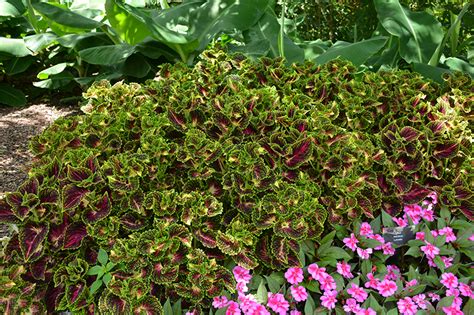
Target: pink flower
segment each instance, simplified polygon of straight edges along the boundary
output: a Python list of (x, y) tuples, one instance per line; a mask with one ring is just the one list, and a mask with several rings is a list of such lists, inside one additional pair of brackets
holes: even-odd
[(359, 242), (355, 236), (352, 232), (349, 238), (344, 238), (343, 241), (345, 245), (353, 251), (355, 251), (357, 248), (357, 243)]
[(370, 288), (377, 289), (378, 286), (380, 282), (380, 280), (374, 277), (372, 273), (368, 273), (367, 276), (369, 280), (369, 281), (364, 284), (364, 285), (366, 288)]
[(398, 309), (401, 314), (404, 315), (415, 315), (417, 311), (417, 306), (410, 297), (406, 297), (402, 299), (400, 299), (397, 303)]
[(419, 240), (425, 241), (424, 240), (425, 234), (423, 233), (425, 232), (417, 232), (416, 235), (416, 239)]
[(364, 289), (353, 283), (351, 284), (351, 288), (347, 289), (348, 294), (350, 294), (352, 298), (353, 298), (358, 302), (362, 303), (363, 302), (367, 299), (368, 295), (368, 294)]
[(372, 248), (363, 249), (359, 248), (357, 248), (357, 253), (362, 259), (366, 260), (370, 258), (370, 253), (371, 255), (373, 251)]
[(368, 309), (361, 308), (361, 309), (354, 314), (358, 315), (377, 315), (377, 314), (373, 309), (369, 307)]
[(239, 266), (235, 266), (237, 267), (234, 267), (233, 272), (235, 279), (238, 282), (242, 282), (249, 283), (252, 277), (250, 274), (249, 270)]
[(429, 298), (430, 297), (432, 302), (438, 301), (440, 300), (440, 296), (437, 294), (430, 292), (428, 294)]
[(228, 304), (228, 307), (226, 311), (226, 315), (240, 315), (241, 313), (241, 309), (240, 311), (239, 305), (238, 303), (234, 301), (230, 301)]
[(419, 294), (413, 297), (413, 301), (417, 304), (419, 308), (424, 309), (428, 308), (427, 307), (427, 302), (425, 300), (426, 297), (425, 294)]
[(271, 314), (264, 306), (260, 304), (255, 304), (253, 308), (248, 311), (247, 311), (246, 315), (271, 315)]
[(225, 307), (229, 301), (228, 300), (226, 296), (221, 296), (219, 297), (214, 297), (213, 300), (213, 304), (212, 302), (213, 307), (219, 309)]
[(300, 311), (296, 310), (291, 310), (290, 313), (290, 315), (302, 315), (302, 313)]
[(428, 264), (430, 267), (437, 268), (437, 266), (434, 262), (433, 259), (432, 259), (428, 257), (427, 260), (428, 260)]
[(434, 259), (435, 256), (439, 254), (440, 250), (435, 246), (426, 241), (425, 240), (426, 245), (420, 247), (421, 251), (423, 251), (426, 255), (428, 257), (432, 259)]
[(240, 301), (239, 305), (244, 314), (253, 313), (254, 313), (259, 309), (261, 305), (257, 302), (254, 296), (250, 295), (246, 295), (240, 294), (239, 297), (239, 301)]
[(326, 274), (327, 276), (326, 269), (327, 268), (321, 267), (320, 267), (315, 263), (308, 265), (308, 271), (314, 280), (320, 281)]
[(347, 279), (350, 279), (354, 277), (352, 273), (351, 272), (351, 268), (350, 264), (349, 264), (344, 261), (337, 263), (337, 272)]
[(385, 279), (378, 284), (377, 289), (379, 293), (380, 294), (385, 297), (388, 297), (394, 294), (397, 290), (397, 286), (395, 282), (387, 279)]
[(388, 242), (382, 245), (383, 254), (391, 256), (395, 254), (395, 250), (392, 246), (391, 242)]
[(448, 268), (452, 266), (452, 264), (453, 258), (451, 257), (441, 256), (441, 260), (442, 260), (445, 266), (445, 268)]
[(434, 213), (434, 211), (430, 208), (426, 209), (424, 210), (426, 211), (422, 212), (422, 218), (429, 222), (433, 222), (435, 218)]
[(452, 273), (444, 273), (441, 275), (441, 279), (440, 282), (445, 286), (450, 289), (455, 288), (458, 286), (458, 278)]
[(286, 314), (289, 309), (289, 304), (286, 300), (283, 295), (278, 293), (274, 294), (270, 292), (268, 295), (267, 306), (272, 309), (275, 313), (282, 315)]
[(394, 222), (398, 224), (399, 227), (404, 227), (408, 225), (408, 223), (405, 219), (401, 218), (394, 218), (396, 217), (392, 218)]
[(350, 298), (348, 299), (347, 299), (343, 308), (345, 312), (352, 312), (356, 313), (359, 309), (360, 311), (360, 306), (355, 299), (351, 298)]
[(430, 231), (433, 237), (438, 237), (439, 236), (439, 232), (436, 230), (432, 230)]
[(417, 280), (415, 279), (412, 280), (407, 282), (406, 284), (406, 288), (414, 286), (417, 284)]
[(474, 297), (472, 297), (473, 293), (471, 287), (468, 285), (463, 283), (459, 283), (459, 288), (460, 294), (466, 297), (468, 297), (474, 298)]
[(327, 274), (323, 277), (325, 278), (320, 279), (320, 286), (322, 290), (327, 291), (336, 290), (336, 283), (334, 279), (331, 275)]
[(306, 300), (308, 295), (306, 289), (302, 286), (297, 286), (295, 285), (290, 287), (291, 294), (296, 302), (301, 302)]
[(414, 224), (418, 224), (420, 222), (422, 213), (422, 208), (420, 205), (414, 204), (410, 204), (412, 205), (405, 205), (404, 208), (405, 213), (410, 217)]
[(239, 293), (243, 293), (248, 292), (248, 290), (247, 283), (242, 281), (238, 281), (236, 285), (236, 289)]
[(297, 284), (303, 281), (304, 277), (303, 274), (303, 270), (300, 268), (289, 268), (284, 275), (287, 281), (291, 284)]
[(371, 235), (367, 236), (368, 238), (376, 240), (382, 244), (376, 247), (375, 246), (375, 250), (380, 250), (382, 249), (384, 244), (385, 244), (385, 240), (384, 239), (381, 235), (377, 234), (373, 234), (375, 235)]
[(449, 315), (463, 315), (464, 313), (457, 307), (453, 305), (449, 307), (442, 307), (444, 314)]
[(387, 265), (387, 274), (384, 279), (393, 280), (397, 280), (398, 276), (399, 274), (400, 276), (400, 270), (397, 266), (393, 265)]
[(371, 227), (369, 223), (365, 222), (364, 221), (361, 225), (360, 230), (360, 235), (365, 236), (365, 235), (369, 235), (373, 234), (372, 228)]
[(337, 298), (337, 292), (335, 291), (329, 290), (324, 292), (320, 299), (321, 300), (321, 304), (328, 309), (334, 309), (337, 301), (336, 296)]
[(450, 227), (446, 227), (440, 230), (439, 231), (439, 235), (446, 235), (446, 242), (451, 242), (456, 240), (457, 239), (455, 234), (454, 233), (452, 228)]
[(458, 297), (460, 293), (461, 292), (457, 289), (455, 288), (451, 288), (446, 290), (446, 296), (453, 296)]
[(473, 234), (467, 239), (470, 241), (474, 241), (474, 234)]

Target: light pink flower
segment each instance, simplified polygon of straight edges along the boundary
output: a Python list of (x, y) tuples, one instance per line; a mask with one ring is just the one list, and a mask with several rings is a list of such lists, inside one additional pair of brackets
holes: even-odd
[(252, 277), (250, 274), (249, 270), (239, 266), (235, 266), (233, 270), (234, 277), (237, 282), (242, 282), (249, 283)]
[(350, 279), (354, 277), (352, 273), (351, 272), (351, 265), (347, 263), (344, 261), (340, 262), (338, 262), (336, 266), (337, 268), (337, 272), (347, 279)]
[(429, 222), (433, 222), (435, 218), (434, 213), (430, 206), (429, 208), (422, 212), (422, 218)]
[(378, 286), (380, 282), (380, 280), (374, 277), (372, 273), (368, 273), (367, 276), (369, 280), (369, 281), (364, 284), (364, 285), (366, 288), (370, 288), (377, 289)]
[(453, 257), (452, 259), (452, 257), (440, 256), (440, 257), (443, 262), (445, 266), (445, 268), (448, 268), (452, 266)]
[(370, 258), (370, 253), (371, 255), (373, 251), (372, 248), (363, 249), (359, 248), (357, 248), (357, 253), (361, 259), (362, 259), (366, 260)]
[(424, 309), (428, 308), (427, 307), (427, 303), (425, 299), (426, 298), (425, 294), (419, 294), (413, 297), (413, 301), (417, 304), (419, 308)]
[(326, 275), (327, 275), (325, 267), (320, 267), (315, 263), (308, 265), (308, 272), (312, 277), (315, 280), (319, 281)]
[(394, 294), (397, 290), (397, 286), (395, 282), (387, 279), (385, 279), (378, 284), (377, 289), (379, 293), (380, 294), (385, 297), (388, 297)]
[(354, 234), (355, 233), (351, 233), (350, 237), (348, 238), (344, 238), (343, 241), (344, 244), (353, 251), (355, 251), (357, 248), (357, 243), (359, 243), (359, 242)]
[(352, 312), (356, 313), (359, 309), (360, 311), (360, 306), (354, 298), (350, 298), (345, 301), (345, 305), (343, 307), (344, 311), (347, 312)]
[(440, 251), (439, 248), (438, 248), (432, 244), (426, 241), (425, 240), (426, 245), (420, 247), (421, 251), (423, 251), (426, 255), (428, 257), (432, 259), (434, 259), (435, 256), (439, 254)]
[(372, 228), (371, 227), (369, 223), (365, 222), (364, 221), (361, 225), (360, 230), (360, 235), (364, 236), (373, 234)]
[(404, 227), (408, 225), (408, 222), (403, 218), (395, 218), (395, 217), (391, 219), (400, 227)]
[(302, 313), (300, 311), (296, 310), (291, 310), (290, 313), (290, 315), (302, 315)]
[(219, 309), (225, 307), (229, 301), (228, 300), (226, 296), (221, 296), (219, 297), (214, 297), (213, 300), (213, 304), (212, 302), (213, 307)]
[(306, 289), (302, 286), (301, 286), (294, 285), (290, 287), (291, 294), (296, 302), (301, 302), (306, 300), (308, 295)]
[(416, 238), (417, 240), (421, 240), (424, 241), (425, 234), (423, 233), (425, 232), (418, 232), (417, 231), (415, 239)]
[(463, 315), (464, 313), (457, 307), (453, 305), (449, 307), (444, 307), (442, 308), (445, 315)]
[(387, 242), (382, 245), (383, 254), (391, 256), (395, 254), (395, 250), (392, 246), (391, 242)]
[(239, 305), (238, 303), (234, 301), (230, 301), (228, 304), (228, 307), (226, 311), (226, 315), (240, 315), (241, 313), (241, 309), (240, 311)]
[(441, 275), (441, 279), (440, 282), (445, 286), (450, 289), (455, 288), (458, 286), (458, 278), (452, 273), (444, 273)]
[(278, 293), (274, 294), (270, 292), (268, 295), (267, 306), (270, 308), (276, 313), (283, 315), (287, 313), (289, 309), (289, 304), (286, 300), (283, 295)]
[(427, 260), (428, 260), (428, 264), (430, 267), (437, 268), (437, 266), (434, 262), (432, 258), (428, 257)]
[(470, 241), (474, 241), (474, 234), (473, 234), (467, 239)]
[(337, 285), (334, 279), (331, 275), (327, 274), (323, 277), (325, 278), (320, 279), (320, 286), (322, 290), (327, 291), (336, 290)]
[(303, 281), (304, 277), (303, 275), (303, 271), (301, 268), (297, 268), (293, 267), (294, 268), (289, 268), (284, 275), (287, 281), (291, 284), (297, 284)]
[(251, 295), (247, 295), (241, 294), (239, 296), (239, 302), (240, 300), (239, 306), (241, 310), (242, 310), (244, 314), (255, 313), (259, 307), (260, 306), (261, 306), (257, 301), (255, 297)]
[(430, 292), (428, 294), (429, 298), (430, 297), (432, 302), (438, 301), (440, 300), (440, 296), (437, 294)]
[(410, 297), (406, 297), (402, 299), (400, 299), (397, 303), (398, 309), (401, 314), (404, 315), (415, 315), (417, 311), (417, 306)]
[(351, 284), (351, 288), (347, 289), (347, 293), (351, 295), (351, 297), (355, 299), (357, 302), (361, 303), (365, 301), (367, 299), (368, 295), (368, 294), (364, 289), (353, 283)]
[(446, 242), (452, 242), (457, 240), (456, 236), (454, 233), (452, 228), (450, 227), (445, 227), (440, 230), (439, 231), (439, 235), (445, 235), (446, 237)]
[(258, 304), (256, 305), (246, 313), (244, 314), (249, 315), (271, 315), (271, 313), (265, 308), (266, 307), (260, 304)]
[(446, 290), (446, 296), (453, 296), (458, 297), (460, 293), (460, 291), (456, 288), (451, 288)]
[(437, 237), (439, 236), (439, 232), (436, 230), (432, 230), (430, 231), (432, 235), (432, 236), (436, 238)]
[(397, 280), (397, 279), (400, 274), (400, 270), (397, 266), (393, 265), (387, 265), (387, 274), (384, 278), (384, 279), (393, 280)]
[(385, 245), (385, 241), (384, 239), (381, 235), (377, 234), (375, 234), (367, 236), (368, 238), (373, 239), (381, 243), (379, 244), (382, 244), (376, 247), (375, 246), (375, 250), (382, 250), (383, 248), (384, 243)]
[(404, 208), (405, 213), (410, 217), (414, 224), (418, 224), (420, 222), (422, 213), (422, 208), (420, 205), (414, 204), (410, 204), (412, 205), (405, 205)]
[(354, 314), (358, 315), (377, 315), (377, 314), (373, 309), (369, 307), (368, 309), (361, 308), (361, 309)]
[(236, 285), (236, 289), (239, 293), (243, 293), (248, 292), (247, 282), (242, 281), (238, 281)]
[(474, 298), (473, 295), (473, 293), (471, 287), (468, 285), (463, 283), (459, 283), (459, 288), (460, 294), (466, 297)]
[(324, 292), (320, 299), (321, 300), (321, 304), (328, 309), (334, 309), (337, 301), (336, 296), (337, 298), (337, 293), (338, 292), (329, 290)]
[(406, 288), (414, 286), (417, 284), (417, 280), (415, 279), (412, 280), (407, 282), (406, 284)]

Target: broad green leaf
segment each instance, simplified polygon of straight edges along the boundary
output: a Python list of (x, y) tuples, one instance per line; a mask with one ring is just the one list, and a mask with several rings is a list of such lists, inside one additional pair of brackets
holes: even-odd
[(464, 314), (472, 314), (472, 313), (474, 309), (474, 299), (472, 298), (470, 298), (464, 306), (463, 309)]
[(109, 261), (106, 265), (106, 269), (107, 271), (111, 271), (115, 266), (115, 265), (114, 263)]
[(6, 73), (11, 76), (12, 75), (18, 74), (23, 72), (27, 70), (32, 63), (36, 60), (34, 57), (30, 56), (25, 56), (27, 57), (17, 57), (3, 61), (3, 65)]
[(177, 60), (179, 59), (179, 55), (169, 47), (158, 41), (150, 38), (151, 39), (146, 39), (140, 43), (135, 46), (137, 52), (139, 52), (148, 58), (157, 59), (162, 56), (166, 58), (171, 61)]
[(299, 46), (299, 47), (303, 49), (304, 51), (305, 60), (313, 60), (317, 57), (323, 53), (330, 47), (331, 43), (328, 41), (323, 41), (319, 39), (315, 41), (307, 41), (295, 44)]
[(97, 257), (99, 263), (105, 266), (108, 261), (108, 255), (106, 251), (101, 248), (100, 248), (98, 252), (98, 256)]
[(79, 56), (85, 61), (92, 64), (105, 65), (115, 65), (118, 63), (122, 62), (130, 56), (135, 51), (134, 47), (126, 44), (119, 45), (112, 45), (93, 47), (89, 48), (79, 51)]
[(55, 34), (51, 33), (41, 33), (39, 34), (32, 35), (30, 36), (26, 36), (24, 39), (27, 48), (34, 52), (37, 52), (47, 47), (56, 40), (57, 36)]
[(87, 273), (87, 275), (97, 275), (101, 272), (102, 272), (104, 268), (102, 267), (104, 266), (96, 266), (98, 265), (91, 267)]
[(2, 52), (3, 53), (4, 53), (18, 57), (24, 57), (28, 55), (31, 55), (32, 53), (27, 47), (23, 39), (16, 39), (10, 38), (0, 37), (0, 56)]
[(358, 66), (364, 63), (368, 58), (376, 53), (386, 44), (387, 38), (385, 37), (375, 37), (370, 39), (354, 43), (341, 42), (337, 42), (326, 51), (317, 57), (313, 62), (320, 64), (324, 64), (331, 60), (335, 59), (339, 57), (351, 61), (354, 65)]
[(37, 78), (43, 80), (48, 79), (51, 75), (55, 75), (60, 73), (65, 70), (66, 67), (70, 65), (69, 63), (62, 63), (55, 65), (43, 70), (37, 74)]
[(173, 304), (173, 315), (182, 315), (183, 311), (182, 313), (182, 305), (181, 307), (182, 302), (180, 298), (178, 301)]
[(21, 16), (26, 10), (26, 8), (22, 0), (0, 0), (0, 16), (4, 16), (15, 17)]
[(49, 19), (58, 24), (73, 28), (87, 30), (91, 30), (99, 27), (103, 24), (96, 21), (85, 17), (81, 15), (59, 6), (48, 3), (42, 2), (35, 2), (31, 5), (33, 5), (34, 9)]
[(145, 77), (149, 72), (151, 69), (151, 67), (144, 56), (138, 53), (135, 53), (128, 57), (125, 61), (122, 70), (122, 72), (126, 75), (134, 77), (141, 78)]
[(163, 309), (164, 315), (173, 315), (173, 311), (169, 298), (168, 298), (165, 303), (164, 302)]
[(117, 4), (117, 0), (107, 0), (105, 5), (106, 15), (108, 20), (110, 24), (113, 28), (124, 41), (131, 45), (134, 45), (144, 40), (146, 37), (151, 36), (151, 32), (146, 24), (124, 9), (121, 5)]
[(419, 248), (417, 247), (412, 247), (404, 254), (408, 256), (409, 255), (415, 257), (419, 257), (421, 256), (421, 252)]
[(458, 71), (469, 74), (473, 79), (474, 77), (474, 66), (471, 64), (459, 58), (451, 57), (446, 59), (444, 63), (449, 69), (454, 71)]
[(97, 46), (112, 45), (113, 43), (107, 35), (103, 33), (97, 33), (72, 34), (68, 34), (57, 38), (57, 41), (61, 46), (69, 48), (73, 48), (78, 51)]
[(311, 295), (308, 295), (308, 297), (305, 303), (304, 311), (304, 315), (305, 314), (311, 315), (314, 314), (315, 307), (315, 303)]
[(382, 210), (382, 221), (383, 227), (394, 227), (395, 225), (394, 221), (392, 220), (392, 216), (386, 212)]
[(274, 293), (278, 292), (285, 281), (282, 275), (279, 274), (275, 272), (274, 272), (269, 276), (265, 276), (266, 282), (267, 280), (268, 287), (272, 293)]
[(48, 79), (36, 82), (33, 82), (33, 85), (39, 88), (52, 89), (57, 89), (65, 86), (71, 83), (74, 79), (73, 75), (68, 71), (64, 71), (58, 74), (52, 75), (48, 78)]
[(443, 298), (437, 303), (436, 310), (439, 312), (441, 312), (443, 307), (447, 307), (451, 306), (455, 297), (456, 296), (448, 296)]
[(6, 84), (1, 84), (0, 82), (0, 103), (10, 106), (22, 106), (26, 104), (26, 98), (22, 91), (21, 91), (10, 86)]
[(110, 273), (106, 273), (103, 277), (102, 280), (105, 285), (109, 285), (108, 284), (111, 280), (112, 279), (112, 275)]
[(95, 280), (92, 284), (90, 288), (90, 293), (91, 295), (95, 293), (102, 285), (103, 283), (101, 279), (96, 279), (98, 280)]
[(449, 74), (453, 73), (450, 70), (438, 67), (431, 66), (427, 64), (421, 63), (413, 63), (412, 66), (413, 66), (413, 70), (419, 73), (424, 77), (432, 80), (441, 84), (444, 83), (443, 76), (445, 74)]
[(400, 38), (400, 54), (405, 61), (409, 63), (415, 62), (422, 63), (428, 63), (428, 62), (443, 38), (443, 30), (441, 24), (432, 16), (425, 12), (413, 12), (401, 5), (398, 0), (374, 0), (376, 10), (380, 22), (389, 33)]
[(259, 285), (256, 296), (255, 297), (259, 303), (264, 304), (266, 304), (268, 299), (268, 292), (264, 281), (262, 280)]
[(332, 231), (332, 232), (323, 237), (323, 238), (320, 242), (320, 244), (325, 244), (327, 243), (331, 244), (336, 234), (336, 231)]
[(347, 260), (351, 259), (351, 256), (343, 249), (338, 247), (332, 246), (319, 253), (319, 255), (322, 259), (324, 257), (329, 257), (338, 260), (342, 259), (343, 260)]

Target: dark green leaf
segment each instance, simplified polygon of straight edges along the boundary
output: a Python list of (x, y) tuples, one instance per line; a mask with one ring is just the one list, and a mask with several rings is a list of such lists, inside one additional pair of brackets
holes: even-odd
[(101, 248), (100, 248), (98, 252), (98, 262), (105, 266), (107, 264), (108, 260), (108, 255), (106, 251)]
[(21, 0), (0, 0), (0, 16), (17, 17), (22, 15), (26, 10), (26, 8), (24, 4)]
[(52, 33), (39, 33), (41, 34), (37, 34), (25, 37), (24, 40), (27, 48), (34, 52), (37, 52), (47, 47), (57, 39), (56, 35)]
[(48, 79), (42, 81), (34, 82), (33, 81), (33, 85), (39, 88), (52, 89), (57, 89), (65, 86), (71, 83), (74, 79), (73, 75), (69, 72), (68, 71), (64, 71), (60, 73), (55, 75), (51, 75)]
[(5, 67), (5, 72), (9, 75), (13, 75), (21, 73), (27, 70), (29, 67), (35, 60), (36, 59), (31, 56), (28, 56), (24, 57), (20, 57), (22, 58), (17, 57), (4, 61), (3, 60), (4, 69)]
[(439, 83), (443, 83), (444, 82), (443, 77), (444, 74), (448, 73), (448, 74), (452, 73), (450, 70), (438, 67), (431, 66), (423, 63), (413, 63), (412, 66), (413, 66), (413, 70), (419, 73), (425, 77), (426, 78), (430, 79)]
[(79, 51), (79, 56), (85, 61), (92, 64), (105, 65), (115, 65), (127, 59), (134, 51), (134, 47), (126, 44), (119, 45), (111, 45), (94, 47), (86, 49)]
[(21, 91), (10, 86), (6, 84), (1, 84), (0, 82), (0, 103), (10, 106), (22, 106), (26, 104), (26, 98), (22, 91)]
[(4, 53), (12, 55), (18, 57), (24, 57), (32, 54), (32, 53), (27, 47), (23, 39), (19, 39), (0, 37), (0, 53)]
[(123, 74), (139, 78), (143, 78), (144, 77), (148, 74), (151, 69), (151, 67), (145, 58), (141, 54), (135, 53), (128, 57), (125, 61), (122, 70)]
[(102, 279), (97, 279), (97, 280), (93, 282), (90, 288), (90, 294), (92, 295), (101, 287), (103, 283)]
[(70, 27), (79, 29), (90, 30), (100, 27), (102, 23), (96, 21), (85, 17), (81, 15), (64, 8), (48, 3), (41, 2), (33, 2), (33, 8), (46, 17), (50, 19), (56, 23)]

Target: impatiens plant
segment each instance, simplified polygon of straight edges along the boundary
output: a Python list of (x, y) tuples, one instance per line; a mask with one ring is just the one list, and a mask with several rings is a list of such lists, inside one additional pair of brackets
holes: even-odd
[[(402, 211), (404, 204), (416, 204), (435, 191), (440, 205), (447, 211), (472, 218), (472, 131), (469, 127), (470, 107), (474, 95), (472, 81), (465, 77), (448, 77), (444, 88), (407, 72), (359, 73), (348, 63), (337, 61), (322, 66), (306, 63), (289, 67), (280, 59), (249, 60), (240, 55), (230, 56), (221, 51), (207, 51), (194, 68), (181, 64), (163, 66), (156, 78), (142, 85), (102, 82), (93, 86), (84, 96), (89, 100), (83, 107), (84, 115), (60, 119), (30, 144), (37, 159), (26, 182), (0, 202), (0, 221), (17, 224), (19, 232), (13, 235), (7, 246), (4, 272), (13, 284), (4, 291), (1, 307), (15, 310), (36, 308), (49, 311), (136, 313), (143, 311), (159, 314), (163, 301), (182, 298), (184, 309), (195, 306), (205, 309), (223, 290), (234, 291), (234, 282), (229, 268), (236, 264), (244, 268), (272, 272), (301, 266), (316, 254), (333, 267), (339, 262), (340, 276), (321, 278), (321, 286), (326, 288), (327, 305), (331, 305), (339, 282), (355, 270), (341, 262), (358, 256), (367, 270), (372, 256), (393, 254), (394, 247), (369, 237), (369, 231), (365, 225), (363, 235), (346, 236), (349, 252), (331, 244), (327, 234), (315, 253), (314, 243), (321, 241), (323, 231), (341, 230), (360, 218), (373, 219), (383, 211), (393, 216)], [(101, 248), (114, 265), (109, 282), (91, 293), (96, 276), (90, 274)], [(304, 299), (302, 288), (294, 287), (295, 296)], [(297, 282), (300, 275), (294, 274), (290, 278)], [(277, 295), (271, 297), (278, 304), (281, 298)], [(280, 283), (269, 278), (272, 287)]]
[[(431, 212), (436, 201), (435, 198), (422, 206), (415, 204), (405, 206), (403, 216), (399, 219), (419, 223), (406, 228), (418, 231), (427, 231), (430, 236), (421, 240), (422, 232), (417, 232), (417, 239), (409, 240), (407, 244), (395, 245), (385, 239), (391, 237), (383, 231), (393, 225), (391, 220), (383, 220), (380, 215), (369, 223), (357, 221), (353, 224), (353, 234), (343, 227), (327, 235), (322, 241), (318, 250), (303, 251), (312, 263), (303, 268), (291, 267), (283, 274), (287, 283), (280, 282), (277, 286), (272, 285), (272, 278), (278, 279), (282, 273), (263, 278), (259, 275), (252, 277), (249, 271), (238, 266), (234, 268), (237, 294), (235, 302), (230, 294), (214, 297), (213, 307), (232, 315), (237, 314), (271, 314), (270, 310), (279, 315), (290, 314), (354, 314), (358, 315), (397, 314), (407, 315), (424, 314), (470, 314), (474, 308), (474, 301), (472, 269), (472, 256), (474, 252), (474, 225), (462, 219), (451, 219), (450, 213), (443, 207), (440, 218), (425, 216), (426, 212)], [(438, 246), (438, 251), (420, 256), (413, 253), (419, 253), (420, 242)], [(347, 257), (322, 254), (321, 248), (333, 247), (335, 252), (345, 252)], [(358, 249), (372, 249), (367, 256), (358, 254)], [(387, 252), (386, 248), (394, 248), (398, 253), (397, 257), (393, 251)], [(385, 219), (391, 217), (385, 214)]]

